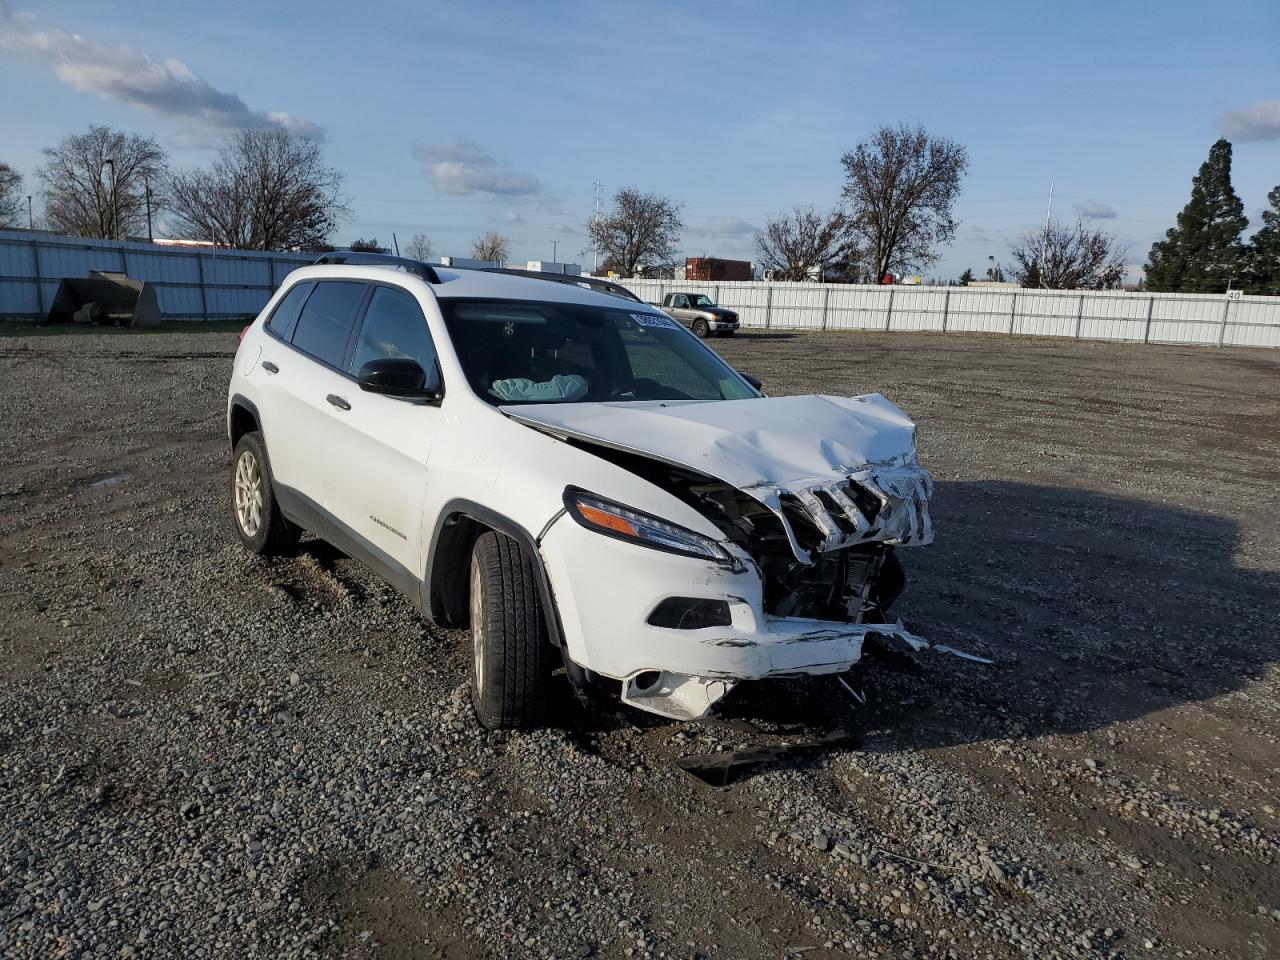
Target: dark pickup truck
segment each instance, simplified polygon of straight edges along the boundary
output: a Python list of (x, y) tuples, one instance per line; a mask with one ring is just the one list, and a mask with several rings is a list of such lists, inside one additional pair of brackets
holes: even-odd
[(717, 306), (713, 300), (704, 294), (688, 292), (674, 292), (666, 294), (661, 304), (654, 304), (674, 318), (686, 324), (697, 337), (705, 338), (712, 333), (724, 337), (732, 336), (739, 326), (739, 319), (736, 312)]

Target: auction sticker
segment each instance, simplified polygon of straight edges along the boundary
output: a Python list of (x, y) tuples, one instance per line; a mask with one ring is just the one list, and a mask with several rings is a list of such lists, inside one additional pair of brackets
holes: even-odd
[(652, 328), (680, 329), (679, 325), (669, 317), (664, 315), (644, 314), (637, 314), (633, 313), (629, 315), (637, 324), (643, 327)]

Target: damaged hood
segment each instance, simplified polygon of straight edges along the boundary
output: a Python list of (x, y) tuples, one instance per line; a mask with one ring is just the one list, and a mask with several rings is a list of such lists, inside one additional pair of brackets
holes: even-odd
[(721, 401), (658, 401), (516, 405), (500, 408), (509, 417), (553, 434), (643, 455), (730, 483), (765, 504), (781, 518), (798, 558), (810, 562), (811, 553), (801, 548), (783, 501), (790, 494), (823, 536), (821, 552), (870, 541), (920, 545), (933, 540), (927, 504), (932, 492), (932, 479), (916, 459), (915, 424), (902, 410), (878, 393), (858, 397), (800, 396)]

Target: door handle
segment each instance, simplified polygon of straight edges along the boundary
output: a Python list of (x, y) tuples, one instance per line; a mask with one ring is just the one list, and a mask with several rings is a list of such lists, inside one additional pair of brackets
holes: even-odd
[(277, 365), (270, 361), (263, 361), (261, 365), (264, 370), (271, 374), (275, 374), (279, 372), (279, 369)]
[(351, 404), (344, 398), (338, 395), (330, 394), (326, 397), (327, 402), (340, 410), (347, 411), (351, 409)]

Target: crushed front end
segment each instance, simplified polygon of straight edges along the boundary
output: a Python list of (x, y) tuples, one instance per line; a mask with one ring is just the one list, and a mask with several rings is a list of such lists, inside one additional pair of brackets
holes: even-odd
[[(860, 659), (864, 640), (870, 633), (894, 638), (917, 649), (926, 645), (898, 624), (887, 623), (887, 612), (906, 582), (895, 548), (931, 543), (932, 529), (928, 508), (932, 480), (922, 467), (899, 465), (855, 472), (844, 478), (773, 484), (748, 491), (697, 472), (637, 454), (610, 449), (594, 451), (642, 476), (695, 509), (721, 532), (731, 561), (718, 563), (641, 550), (603, 538), (573, 523), (559, 522), (550, 527), (543, 544), (568, 636), (581, 638), (572, 653), (594, 672), (620, 680), (624, 703), (677, 719), (699, 719), (740, 680), (844, 672)], [(591, 558), (587, 563), (565, 562), (573, 556)]]
[(915, 423), (883, 396), (854, 397), (800, 396), (716, 402), (632, 402), (511, 408), (507, 414), (648, 482), (653, 497), (628, 506), (647, 513), (657, 526), (670, 519), (703, 544), (703, 555), (643, 548), (564, 518), (551, 523), (538, 543), (551, 580), (570, 658), (586, 670), (621, 681), (623, 699), (634, 706), (679, 719), (697, 719), (740, 680), (844, 672), (861, 658), (864, 640), (873, 633), (920, 650), (928, 644), (888, 620), (888, 611), (905, 584), (897, 549), (930, 544), (932, 479), (917, 459)]

